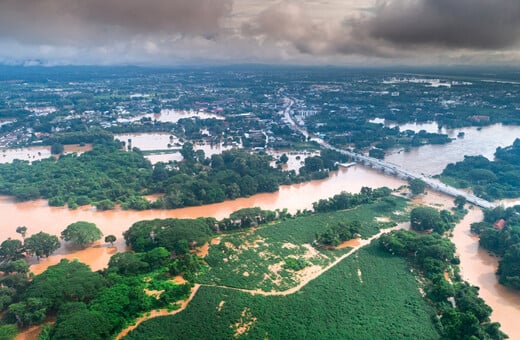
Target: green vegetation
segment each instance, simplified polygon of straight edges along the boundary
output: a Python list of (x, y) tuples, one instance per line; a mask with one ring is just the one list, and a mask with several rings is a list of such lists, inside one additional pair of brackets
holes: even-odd
[[(208, 255), (205, 259), (209, 267), (196, 277), (197, 282), (249, 289), (259, 289), (265, 291), (284, 291), (299, 284), (299, 273), (294, 271), (296, 267), (304, 268), (308, 265), (324, 267), (350, 249), (329, 250), (321, 246), (317, 240), (322, 234), (322, 239), (332, 231), (338, 231), (338, 237), (347, 236), (347, 232), (358, 234), (363, 238), (367, 238), (377, 233), (382, 229), (394, 226), (396, 222), (402, 221), (406, 216), (401, 215), (406, 205), (406, 201), (400, 197), (388, 196), (367, 204), (358, 203), (357, 207), (336, 212), (318, 213), (306, 215), (299, 215), (292, 218), (279, 219), (274, 223), (262, 225), (253, 232), (249, 231), (221, 236), (219, 242), (210, 246)], [(377, 222), (376, 217), (389, 216), (389, 222)], [(339, 230), (338, 226), (345, 226), (345, 230)]]
[[(362, 187), (360, 193), (354, 194), (344, 192), (327, 199), (322, 199), (317, 202), (313, 203), (313, 208), (315, 212), (325, 212), (342, 210), (351, 208), (362, 204), (366, 204), (374, 202), (380, 198), (389, 197), (391, 193), (390, 189), (385, 187), (374, 189), (367, 187)], [(393, 203), (392, 200), (388, 200), (389, 205)]]
[(60, 247), (60, 243), (58, 237), (42, 232), (32, 235), (24, 240), (24, 248), (28, 255), (35, 255), (38, 259), (43, 256), (48, 257), (56, 250)]
[(102, 233), (100, 229), (93, 223), (81, 221), (70, 224), (66, 228), (66, 229), (61, 232), (61, 236), (65, 241), (69, 241), (83, 248), (88, 246), (102, 237)]
[(500, 324), (490, 322), (491, 309), (478, 295), (478, 288), (469, 285), (457, 276), (449, 279), (453, 282), (446, 281), (445, 274), (451, 272), (451, 265), (459, 262), (455, 255), (455, 246), (447, 239), (436, 233), (421, 235), (402, 230), (383, 235), (379, 240), (380, 247), (391, 253), (407, 259), (412, 267), (419, 271), (423, 279), (426, 296), (434, 305), (440, 318), (438, 320), (438, 327), (444, 339), (503, 339), (507, 337), (499, 330)]
[(465, 156), (464, 161), (454, 164), (450, 164), (444, 169), (441, 179), (446, 182), (450, 183), (462, 188), (471, 187), (475, 194), (488, 200), (493, 200), (507, 198), (514, 198), (520, 196), (520, 139), (517, 139), (512, 146), (505, 148), (497, 148), (494, 161), (490, 161), (486, 158), (482, 156)]
[(485, 249), (501, 257), (497, 274), (498, 274), (500, 283), (517, 290), (520, 290), (520, 217), (520, 205), (513, 208), (508, 208), (498, 207), (494, 209), (485, 211), (483, 222), (475, 223), (471, 225), (471, 231), (479, 235), (479, 245)]
[(11, 326), (4, 326), (0, 331), (9, 334), (14, 329), (42, 323), (49, 316), (56, 316), (55, 326), (45, 328), (41, 336), (46, 339), (104, 339), (109, 338), (131, 323), (141, 314), (157, 308), (175, 309), (177, 301), (190, 295), (191, 284), (177, 284), (172, 281), (169, 272), (176, 270), (176, 275), (181, 273), (186, 277), (192, 276), (192, 271), (201, 270), (201, 262), (194, 254), (173, 258), (168, 250), (162, 247), (156, 247), (148, 251), (140, 253), (118, 253), (111, 258), (108, 268), (98, 272), (92, 272), (88, 266), (77, 261), (62, 260), (59, 264), (50, 267), (43, 273), (32, 278), (29, 274), (27, 263), (23, 260), (2, 262), (0, 270), (3, 274), (0, 278), (0, 307), (4, 312), (2, 322)]
[(410, 181), (409, 182), (409, 187), (412, 194), (413, 196), (418, 195), (424, 193), (425, 190), (427, 185), (426, 184), (423, 180), (416, 178)]
[(107, 235), (104, 239), (104, 240), (106, 243), (110, 243), (112, 247), (113, 245), (113, 244), (117, 239), (115, 235)]
[(358, 235), (361, 225), (359, 221), (355, 221), (348, 224), (340, 222), (336, 225), (331, 227), (327, 230), (321, 234), (317, 234), (316, 241), (318, 244), (328, 246), (337, 246), (344, 242), (352, 239)]
[(415, 278), (402, 259), (390, 255), (374, 245), (363, 249), (355, 256), (349, 257), (295, 293), (287, 296), (260, 296), (223, 288), (211, 287), (201, 287), (187, 309), (176, 315), (156, 318), (146, 321), (128, 335), (125, 339), (167, 338), (186, 339), (228, 339), (238, 336), (249, 339), (260, 339), (268, 337), (275, 339), (411, 339), (439, 339), (438, 335), (433, 324), (434, 312), (419, 294)]
[[(31, 163), (16, 160), (11, 164), (0, 164), (0, 193), (13, 196), (18, 200), (22, 201), (46, 198), (51, 206), (62, 206), (66, 204), (71, 208), (91, 204), (100, 210), (113, 209), (117, 203), (125, 209), (174, 208), (212, 203), (252, 195), (261, 192), (276, 192), (280, 185), (327, 177), (329, 169), (335, 169), (335, 154), (324, 152), (325, 156), (308, 158), (299, 176), (293, 171), (287, 172), (270, 167), (270, 155), (239, 150), (228, 151), (205, 159), (203, 152), (194, 152), (190, 143), (185, 143), (181, 152), (185, 157), (184, 162), (159, 163), (153, 167), (137, 148), (127, 152), (122, 149), (122, 144), (112, 141), (99, 141), (93, 145), (93, 150), (77, 156), (74, 154), (61, 156), (58, 160), (51, 158)], [(142, 197), (143, 193), (161, 193), (165, 196), (152, 203)]]
[(216, 225), (216, 220), (212, 218), (198, 218), (193, 220), (187, 219), (165, 219), (163, 220), (157, 219), (149, 221), (142, 221), (134, 223), (129, 229), (123, 233), (126, 242), (134, 251), (141, 252), (148, 251), (160, 246), (178, 254), (186, 254), (190, 249), (208, 242), (213, 233), (212, 229)]

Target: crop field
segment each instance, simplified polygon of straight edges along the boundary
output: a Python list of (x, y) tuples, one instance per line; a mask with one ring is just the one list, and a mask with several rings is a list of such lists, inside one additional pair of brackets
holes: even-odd
[(434, 311), (421, 296), (418, 283), (402, 258), (392, 256), (378, 248), (378, 244), (374, 242), (341, 262), (294, 294), (283, 296), (265, 296), (255, 295), (227, 288), (202, 286), (186, 310), (174, 316), (157, 318), (146, 321), (124, 339), (227, 339), (234, 338), (257, 339), (422, 339), (438, 339), (439, 335), (434, 326)]
[[(402, 220), (403, 216), (399, 212), (403, 212), (406, 205), (404, 199), (393, 197), (387, 200), (345, 211), (329, 213), (321, 213), (309, 216), (303, 216), (254, 229), (221, 237), (211, 245), (209, 252), (205, 259), (209, 266), (206, 271), (197, 277), (197, 282), (251, 290), (260, 290), (266, 292), (287, 290), (297, 285), (301, 280), (326, 266), (349, 250), (349, 248), (334, 250), (313, 247), (312, 244), (318, 234), (341, 222), (359, 221), (361, 225), (360, 232), (362, 238), (367, 238), (377, 233), (382, 229), (387, 228)], [(377, 221), (377, 217), (386, 217), (385, 222)]]

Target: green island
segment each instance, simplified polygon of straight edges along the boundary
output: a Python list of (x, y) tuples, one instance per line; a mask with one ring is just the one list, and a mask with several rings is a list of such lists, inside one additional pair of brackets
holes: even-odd
[(466, 156), (463, 161), (448, 165), (443, 171), (440, 178), (446, 183), (461, 188), (471, 188), (475, 194), (488, 200), (494, 200), (508, 198), (515, 198), (520, 196), (520, 139), (516, 139), (512, 146), (501, 148), (497, 148), (495, 155), (495, 160), (491, 161), (482, 156)]
[[(77, 156), (76, 154), (62, 155), (57, 159), (53, 157), (33, 162), (16, 160), (11, 163), (0, 164), (0, 194), (9, 195), (20, 201), (34, 200), (41, 198), (48, 199), (51, 206), (61, 206), (66, 205), (70, 208), (91, 204), (99, 210), (114, 209), (118, 204), (124, 209), (144, 210), (149, 209), (167, 209), (221, 202), (227, 199), (250, 196), (257, 193), (277, 191), (282, 184), (289, 184), (328, 177), (328, 171), (337, 169), (336, 161), (344, 161), (345, 157), (330, 151), (323, 151), (320, 156), (307, 157), (298, 174), (294, 171), (283, 171), (270, 165), (272, 157), (264, 153), (251, 153), (245, 150), (232, 150), (206, 158), (202, 150), (194, 151), (192, 143), (185, 143), (180, 151), (184, 161), (175, 162), (151, 164), (139, 149), (124, 150), (122, 143), (110, 139), (96, 139), (92, 150)], [(160, 194), (164, 196), (153, 202), (146, 199), (142, 194)]]

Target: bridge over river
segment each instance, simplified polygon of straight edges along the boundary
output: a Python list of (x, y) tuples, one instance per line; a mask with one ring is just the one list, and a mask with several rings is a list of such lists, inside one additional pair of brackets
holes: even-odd
[(336, 148), (320, 138), (312, 136), (303, 128), (297, 125), (291, 115), (291, 110), (294, 103), (293, 99), (286, 99), (288, 103), (284, 111), (284, 118), (290, 125), (292, 129), (301, 133), (307, 138), (311, 137), (312, 140), (318, 143), (321, 147), (336, 151), (340, 153), (348, 156), (353, 160), (384, 172), (385, 173), (394, 175), (407, 180), (415, 179), (419, 179), (425, 182), (432, 190), (454, 197), (460, 196), (465, 197), (468, 202), (483, 208), (493, 208), (497, 205), (472, 194), (447, 185), (438, 180), (422, 174), (417, 174), (398, 165), (382, 160), (371, 157), (348, 150)]

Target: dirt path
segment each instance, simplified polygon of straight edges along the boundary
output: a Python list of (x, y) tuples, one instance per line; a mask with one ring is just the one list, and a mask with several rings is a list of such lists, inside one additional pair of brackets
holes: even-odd
[(196, 284), (192, 289), (191, 293), (188, 299), (182, 302), (181, 307), (173, 311), (169, 311), (166, 309), (155, 310), (150, 312), (149, 314), (137, 319), (134, 325), (128, 327), (119, 333), (114, 339), (119, 340), (126, 336), (128, 333), (138, 327), (141, 323), (145, 321), (159, 316), (174, 315), (184, 310), (188, 305), (194, 297), (201, 285)]
[(338, 258), (327, 266), (318, 271), (314, 272), (310, 275), (306, 276), (298, 285), (290, 289), (283, 291), (276, 291), (266, 292), (259, 289), (255, 290), (251, 290), (232, 287), (207, 284), (196, 284), (193, 288), (190, 297), (182, 303), (180, 308), (170, 312), (165, 309), (152, 311), (149, 315), (139, 318), (134, 325), (128, 327), (118, 334), (115, 339), (120, 340), (131, 331), (139, 326), (142, 322), (159, 316), (170, 315), (174, 315), (184, 310), (194, 297), (198, 290), (202, 286), (215, 287), (239, 291), (253, 295), (272, 296), (284, 296), (296, 293), (313, 280), (317, 278), (335, 266), (343, 260), (351, 255), (361, 248), (369, 244), (374, 240), (378, 238), (382, 235), (395, 230), (404, 229), (409, 229), (409, 222), (405, 223), (402, 223), (395, 227), (382, 230), (382, 231), (366, 240), (358, 239), (357, 245), (348, 252)]
[(255, 290), (251, 290), (232, 287), (207, 284), (201, 284), (201, 286), (217, 287), (239, 291), (251, 294), (251, 295), (274, 296), (284, 296), (296, 293), (313, 280), (317, 278), (335, 266), (343, 260), (351, 255), (361, 248), (369, 244), (374, 240), (391, 231), (402, 229), (409, 229), (410, 223), (406, 222), (407, 223), (402, 223), (395, 227), (383, 230), (368, 239), (364, 240), (360, 239), (358, 245), (356, 246), (348, 252), (338, 258), (327, 266), (318, 271), (314, 272), (310, 275), (306, 276), (297, 286), (284, 291), (274, 291), (266, 292), (259, 289)]

